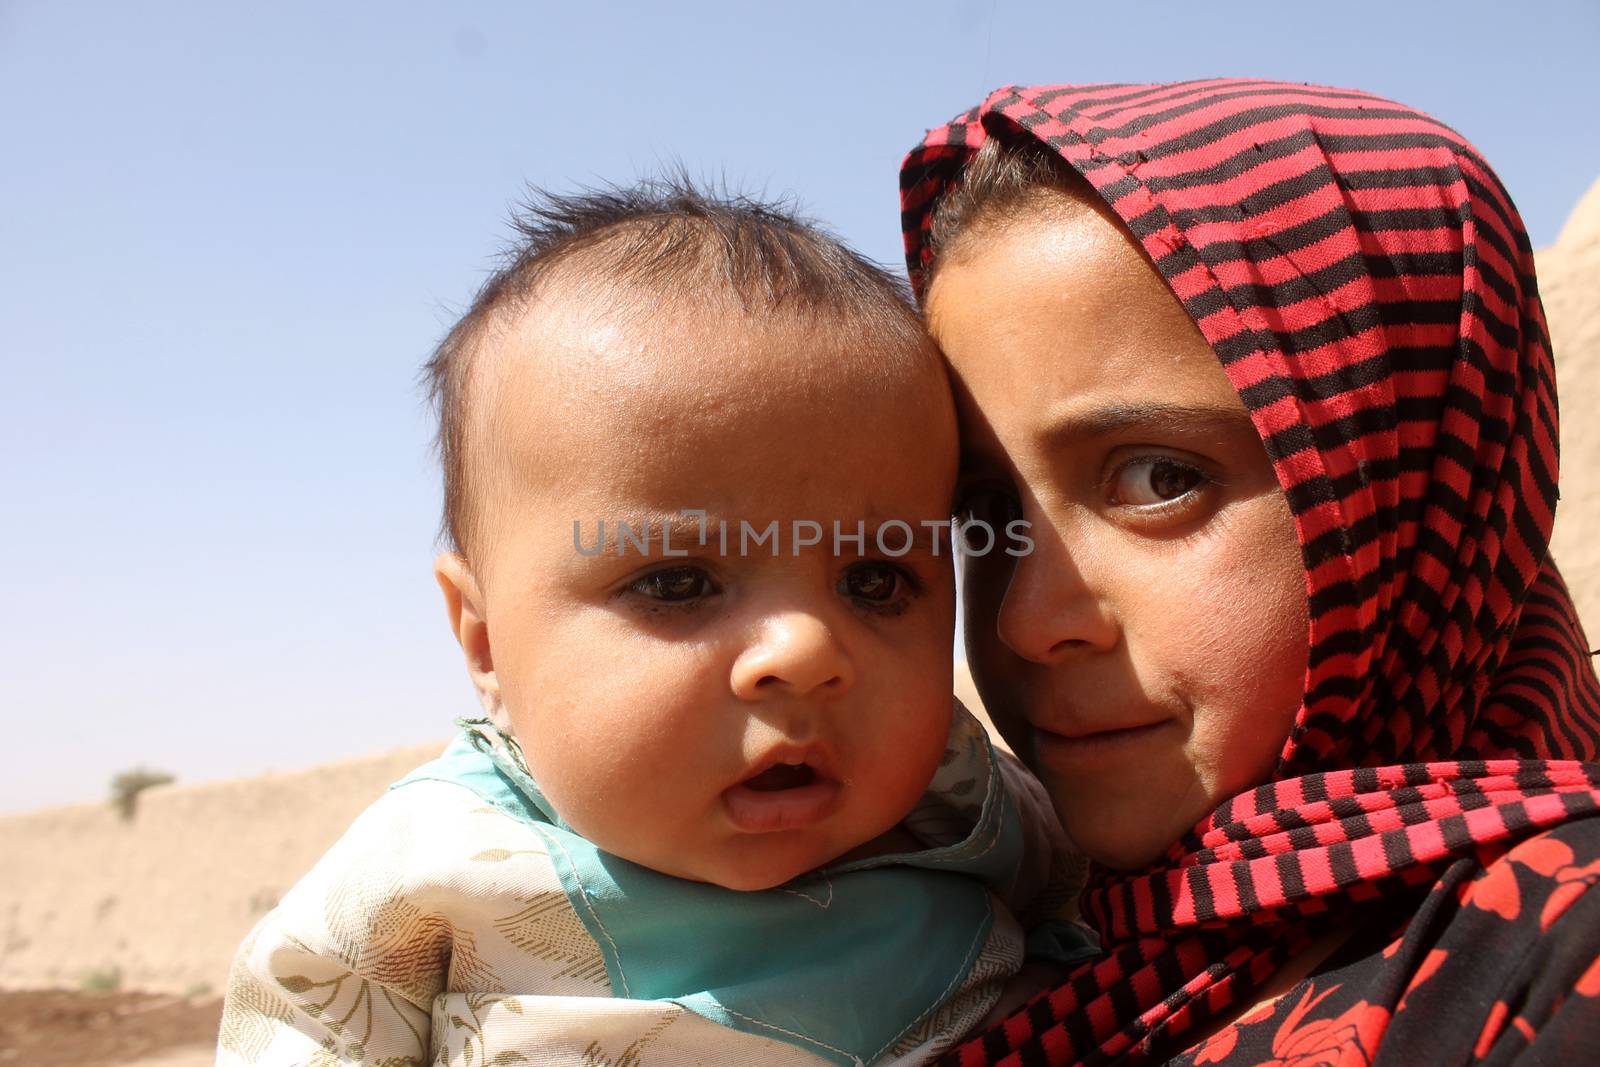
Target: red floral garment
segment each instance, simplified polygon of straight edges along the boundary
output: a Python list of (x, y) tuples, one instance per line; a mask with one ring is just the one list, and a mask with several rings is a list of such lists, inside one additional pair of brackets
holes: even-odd
[(1358, 91), (1239, 79), (1170, 84), (1009, 87), (925, 137), (901, 169), (903, 222), (913, 285), (922, 286), (933, 209), (985, 137), (1039, 140), (1072, 165), (1130, 229), (1214, 350), (1254, 421), (1291, 507), (1305, 563), (1311, 625), (1304, 701), (1270, 782), (1227, 801), (1143, 872), (1096, 871), (1082, 904), (1106, 951), (1024, 1009), (949, 1055), (950, 1064), (1068, 1065), (1170, 1060), (1256, 995), (1282, 963), (1332, 931), (1357, 931), (1341, 952), (1266, 1012), (1225, 1028), (1183, 1063), (1472, 1062), (1448, 1049), (1514, 1059), (1520, 1041), (1561, 1048), (1583, 1030), (1600, 1051), (1592, 992), (1600, 898), (1591, 891), (1600, 795), (1600, 691), (1581, 629), (1548, 548), (1558, 474), (1554, 369), (1528, 239), (1513, 204), (1491, 169), (1461, 136), (1427, 115)]
[(1269, 1065), (1276, 1067), (1365, 1067), (1374, 1063), (1399, 1065), (1547, 1063), (1579, 1065), (1600, 1061), (1600, 893), (1587, 892), (1600, 880), (1600, 818), (1588, 817), (1528, 839), (1485, 868), (1473, 858), (1457, 860), (1420, 901), (1411, 894), (1375, 911), (1366, 926), (1312, 976), (1272, 1003), (1254, 1011), (1169, 1062), (1182, 1067)]

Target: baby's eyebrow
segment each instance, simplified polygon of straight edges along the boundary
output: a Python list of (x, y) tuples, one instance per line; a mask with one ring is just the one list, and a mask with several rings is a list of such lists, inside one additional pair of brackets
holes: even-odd
[(1255, 432), (1249, 416), (1242, 406), (1172, 404), (1153, 402), (1142, 404), (1110, 404), (1083, 411), (1070, 411), (1050, 421), (1038, 436), (1048, 445), (1060, 446), (1134, 430), (1185, 435)]
[[(667, 532), (669, 542), (674, 549), (703, 545), (714, 545), (718, 543), (719, 522), (728, 521), (716, 514), (652, 511), (619, 517), (637, 530), (647, 521), (651, 539), (658, 544), (663, 531)], [(727, 523), (736, 536), (738, 528), (737, 520)]]

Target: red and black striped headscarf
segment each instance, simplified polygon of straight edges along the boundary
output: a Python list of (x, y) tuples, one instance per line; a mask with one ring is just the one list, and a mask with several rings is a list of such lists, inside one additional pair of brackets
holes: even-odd
[(1033, 138), (1049, 146), (1084, 176), (1138, 240), (1212, 347), (1251, 414), (1293, 511), (1310, 587), (1310, 664), (1304, 702), (1271, 781), (1228, 801), (1142, 873), (1098, 872), (1083, 904), (1108, 953), (998, 1028), (958, 1050), (951, 1062), (1069, 1064), (1140, 1056), (1244, 999), (1336, 915), (1347, 916), (1383, 895), (1431, 883), (1460, 856), (1492, 857), (1539, 830), (1600, 810), (1600, 746), (1600, 691), (1572, 605), (1547, 551), (1558, 482), (1555, 377), (1529, 242), (1514, 206), (1489, 166), (1460, 136), (1427, 115), (1360, 92), (1242, 79), (1177, 84), (1009, 87), (925, 137), (901, 170), (903, 218), (912, 281), (921, 287), (932, 210), (985, 137)]

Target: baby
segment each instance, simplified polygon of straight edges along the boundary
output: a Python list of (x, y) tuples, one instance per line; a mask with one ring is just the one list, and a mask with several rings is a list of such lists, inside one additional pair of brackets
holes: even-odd
[(229, 985), (220, 1064), (918, 1064), (945, 1050), (995, 1008), (1028, 955), (1064, 962), (1088, 951), (1069, 915), (1078, 872), (1038, 784), (993, 752), (980, 726), (950, 698), (953, 600), (949, 522), (957, 453), (954, 411), (940, 362), (896, 282), (822, 232), (771, 208), (658, 182), (628, 190), (541, 201), (523, 222), (520, 247), (442, 344), (427, 369), (439, 410), (449, 550), (435, 563), (450, 622), (484, 709), (439, 759), (415, 771), (375, 803), (244, 942)]

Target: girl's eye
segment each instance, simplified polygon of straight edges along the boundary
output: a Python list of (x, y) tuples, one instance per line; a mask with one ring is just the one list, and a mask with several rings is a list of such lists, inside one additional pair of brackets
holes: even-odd
[(1193, 490), (1207, 479), (1205, 473), (1193, 466), (1168, 457), (1152, 456), (1132, 460), (1117, 470), (1112, 479), (1112, 496), (1115, 503), (1132, 506), (1149, 506), (1167, 503), (1182, 497)]
[(996, 530), (1001, 530), (1010, 522), (1021, 517), (1021, 507), (1015, 493), (1010, 487), (993, 484), (983, 484), (959, 493), (953, 515), (958, 524), (964, 524), (975, 520), (984, 522)]
[[(958, 493), (952, 516), (955, 523), (954, 534), (960, 544), (975, 552), (987, 552), (993, 548), (995, 539), (1005, 531), (1010, 523), (1022, 517), (1022, 507), (1012, 486), (993, 482), (979, 484)], [(979, 524), (987, 527), (987, 531), (980, 531)]]
[(838, 588), (839, 594), (855, 600), (875, 604), (883, 604), (892, 601), (902, 590), (903, 575), (896, 568), (882, 563), (864, 562), (851, 567), (841, 579)]
[(627, 587), (630, 591), (653, 600), (672, 603), (681, 603), (695, 600), (714, 594), (716, 590), (708, 574), (699, 568), (684, 566), (679, 566), (649, 572), (634, 581)]

